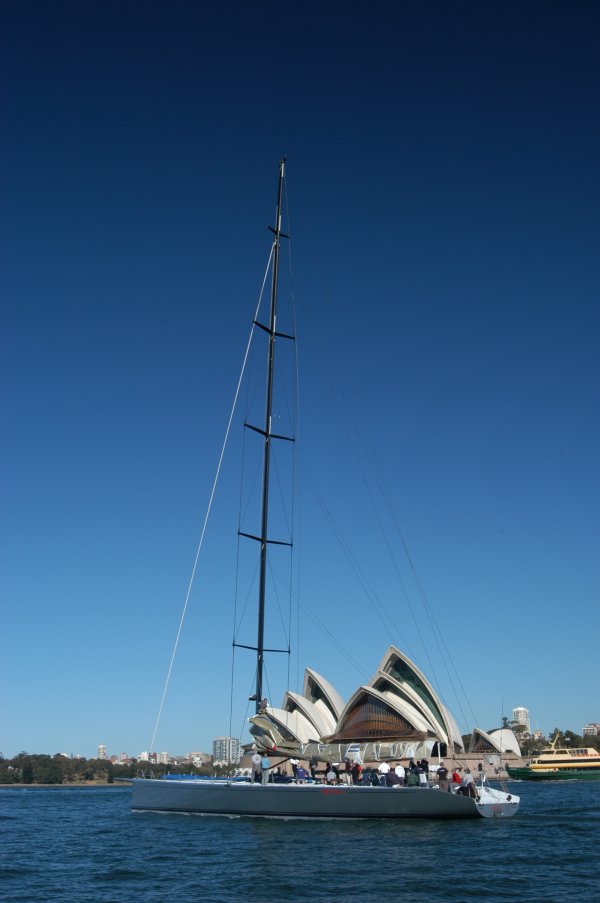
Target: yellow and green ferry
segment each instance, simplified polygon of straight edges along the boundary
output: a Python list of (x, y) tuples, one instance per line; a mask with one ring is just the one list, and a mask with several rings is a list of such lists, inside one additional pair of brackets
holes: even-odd
[(553, 780), (600, 780), (600, 752), (593, 748), (557, 748), (554, 743), (537, 758), (529, 762), (524, 767), (516, 767), (506, 766), (507, 773), (511, 779), (544, 781)]

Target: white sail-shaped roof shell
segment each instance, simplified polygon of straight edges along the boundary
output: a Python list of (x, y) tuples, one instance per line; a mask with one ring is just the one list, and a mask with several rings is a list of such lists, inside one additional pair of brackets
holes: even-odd
[[(328, 711), (333, 720), (337, 722), (344, 708), (344, 702), (341, 696), (335, 688), (323, 677), (311, 668), (306, 668), (304, 678), (303, 695), (319, 709), (325, 713)], [(318, 691), (318, 698), (314, 698), (310, 686), (312, 682)]]
[(479, 728), (474, 727), (469, 745), (469, 751), (475, 751), (478, 737), (490, 746), (491, 750), (499, 754), (512, 752), (521, 755), (520, 747), (516, 736), (512, 730), (506, 728), (494, 730), (488, 733)]
[(513, 752), (520, 756), (521, 752), (518, 740), (514, 732), (507, 728), (493, 730), (488, 735), (498, 749), (500, 753)]
[(284, 709), (269, 707), (267, 713), (270, 719), (274, 722), (276, 727), (280, 725), (287, 731), (293, 734), (296, 739), (301, 743), (318, 740), (319, 738), (314, 726), (300, 711), (289, 712)]
[(463, 749), (462, 739), (454, 719), (448, 717), (448, 712), (429, 681), (416, 665), (395, 646), (390, 646), (381, 661), (377, 674), (373, 679), (372, 684), (382, 677), (402, 688), (403, 693), (408, 696), (414, 706), (429, 723), (440, 740)]
[[(429, 708), (425, 708), (421, 699), (409, 686), (398, 681), (389, 674), (379, 670), (368, 684), (381, 691), (388, 698), (401, 700), (413, 710), (417, 715), (425, 720), (427, 724), (427, 730), (439, 734), (445, 741), (446, 728), (441, 718), (436, 718), (434, 713)], [(381, 682), (385, 682), (388, 689), (381, 690)]]
[(282, 708), (288, 711), (293, 712), (299, 710), (309, 723), (313, 725), (314, 731), (317, 738), (333, 733), (335, 729), (335, 721), (329, 709), (324, 706), (319, 706), (301, 695), (288, 690), (285, 695)]

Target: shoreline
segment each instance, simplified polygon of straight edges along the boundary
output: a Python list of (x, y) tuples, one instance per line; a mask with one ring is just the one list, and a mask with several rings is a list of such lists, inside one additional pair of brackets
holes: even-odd
[(20, 783), (0, 784), (0, 790), (7, 789), (81, 789), (96, 789), (101, 788), (108, 789), (121, 788), (131, 783), (131, 779), (120, 779), (118, 782), (110, 783), (91, 782), (87, 783), (62, 783), (42, 784), (36, 783), (26, 784)]

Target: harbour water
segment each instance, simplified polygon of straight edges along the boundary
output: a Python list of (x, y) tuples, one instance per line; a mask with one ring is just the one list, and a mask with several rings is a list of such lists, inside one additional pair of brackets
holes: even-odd
[(455, 822), (399, 821), (310, 822), (131, 813), (129, 788), (0, 788), (0, 899), (12, 903), (145, 903), (172, 901), (179, 903), (313, 901), (416, 901), (542, 901), (552, 903), (576, 899), (600, 902), (600, 783), (511, 784), (522, 799), (521, 812), (509, 820), (478, 820)]

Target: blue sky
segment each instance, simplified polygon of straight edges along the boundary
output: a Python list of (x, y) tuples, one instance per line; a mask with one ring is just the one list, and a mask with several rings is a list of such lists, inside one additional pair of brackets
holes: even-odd
[[(98, 744), (134, 755), (148, 748), (235, 385), (269, 249), (278, 160), (287, 153), (293, 288), (297, 311), (300, 382), (299, 554), (294, 573), (302, 612), (289, 680), (310, 664), (347, 696), (373, 673), (389, 642), (407, 650), (431, 677), (465, 730), (491, 727), (521, 704), (544, 731), (598, 721), (599, 474), (599, 21), (595, 4), (391, 4), (283, 7), (270, 3), (207, 10), (187, 4), (20, 4), (2, 13), (2, 310), (2, 672), (1, 751), (95, 753)], [(210, 748), (212, 737), (228, 733), (240, 434), (235, 424), (156, 744), (172, 752)], [(396, 525), (403, 536), (468, 698), (458, 702), (420, 602)], [(269, 664), (269, 694), (279, 702), (287, 685), (284, 663)], [(340, 545), (340, 536), (377, 597), (374, 607)], [(247, 694), (248, 663), (239, 658), (240, 700)], [(236, 701), (233, 732), (238, 735), (246, 708)]]

